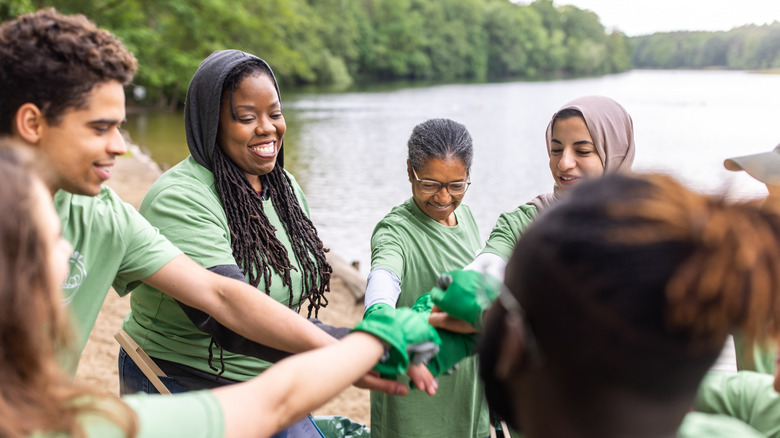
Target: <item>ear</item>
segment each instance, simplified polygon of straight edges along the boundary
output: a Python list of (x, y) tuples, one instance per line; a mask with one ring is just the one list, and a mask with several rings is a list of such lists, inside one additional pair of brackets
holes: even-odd
[(505, 329), (501, 343), (499, 355), (496, 362), (495, 371), (496, 377), (501, 380), (506, 381), (522, 369), (525, 357), (525, 342), (524, 329), (521, 322), (518, 318), (512, 318), (506, 315), (504, 319)]
[(413, 183), (412, 167), (411, 166), (409, 160), (406, 160), (407, 168), (408, 179), (410, 183)]
[(41, 111), (34, 103), (24, 103), (16, 112), (13, 122), (12, 131), (16, 133), (20, 138), (30, 145), (34, 145), (38, 143), (41, 137), (41, 133), (45, 120)]

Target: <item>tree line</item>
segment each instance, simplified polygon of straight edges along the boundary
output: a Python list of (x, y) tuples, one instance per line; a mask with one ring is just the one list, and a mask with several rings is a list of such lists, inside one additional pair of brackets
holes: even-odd
[(345, 88), (351, 85), (403, 80), (447, 82), (464, 81), (537, 80), (567, 77), (596, 76), (640, 68), (701, 68), (714, 66), (741, 69), (780, 67), (780, 23), (764, 26), (746, 26), (727, 32), (690, 32), (662, 33), (631, 38), (618, 31), (607, 31), (595, 13), (569, 5), (555, 6), (552, 0), (537, 0), (527, 5), (506, 0), (63, 0), (5, 0), (0, 3), (0, 21), (48, 6), (65, 13), (81, 13), (120, 37), (139, 59), (140, 69), (133, 83), (147, 92), (137, 95), (138, 103), (174, 108), (182, 103), (190, 79), (201, 61), (215, 49), (236, 48), (268, 60), (284, 90), (309, 85)]
[(164, 107), (181, 104), (189, 80), (201, 61), (214, 50), (228, 48), (242, 49), (268, 61), (284, 88), (308, 85), (345, 87), (349, 85), (401, 80), (420, 81), (488, 81), (601, 75), (631, 69), (631, 54), (628, 37), (618, 32), (607, 32), (593, 12), (570, 6), (555, 7), (552, 0), (538, 0), (530, 4), (516, 4), (507, 0), (191, 0), (5, 0), (0, 6), (0, 19), (4, 20), (24, 13), (51, 6), (64, 13), (82, 13), (98, 24), (119, 36), (138, 58), (140, 69), (134, 83), (147, 89), (145, 101)]
[(780, 69), (780, 23), (774, 23), (760, 26), (750, 25), (735, 28), (727, 32), (678, 32), (660, 33), (632, 38), (633, 47), (633, 63), (636, 68), (661, 68), (665, 69), (682, 68), (720, 68), (750, 70), (771, 69)]

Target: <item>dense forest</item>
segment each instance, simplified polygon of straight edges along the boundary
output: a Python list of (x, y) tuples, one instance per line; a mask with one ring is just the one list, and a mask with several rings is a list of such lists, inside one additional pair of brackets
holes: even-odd
[(602, 75), (637, 68), (696, 68), (713, 67), (747, 69), (780, 67), (780, 23), (764, 26), (746, 26), (727, 32), (692, 32), (662, 33), (631, 38), (620, 32), (606, 30), (595, 13), (569, 5), (557, 6), (550, 0), (537, 0), (531, 3), (501, 0), (64, 0), (3, 0), (0, 4), (0, 21), (50, 5), (65, 13), (81, 13), (118, 35), (137, 56), (141, 67), (134, 83), (146, 91), (137, 103), (172, 108), (182, 103), (188, 82), (202, 59), (216, 49), (233, 48), (247, 51), (268, 60), (285, 89), (306, 85), (346, 88), (351, 85), (403, 80), (447, 82), (469, 81), (529, 80)]

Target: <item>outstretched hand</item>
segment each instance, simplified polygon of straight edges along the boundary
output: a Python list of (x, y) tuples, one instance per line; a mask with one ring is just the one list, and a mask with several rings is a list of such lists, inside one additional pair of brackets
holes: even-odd
[(434, 377), (425, 364), (421, 363), (419, 364), (410, 365), (407, 370), (407, 374), (417, 389), (426, 392), (429, 396), (434, 396), (438, 387), (438, 380)]
[(451, 331), (456, 333), (467, 334), (473, 334), (478, 332), (477, 328), (465, 321), (454, 317), (444, 312), (437, 306), (433, 306), (428, 321), (430, 325), (437, 328)]
[(409, 391), (408, 387), (399, 381), (382, 378), (377, 371), (371, 371), (353, 384), (356, 387), (364, 389), (382, 392), (391, 395), (407, 395)]

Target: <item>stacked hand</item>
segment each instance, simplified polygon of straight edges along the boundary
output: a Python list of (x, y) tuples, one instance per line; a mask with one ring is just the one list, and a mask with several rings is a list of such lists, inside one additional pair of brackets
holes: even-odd
[(501, 288), (500, 282), (488, 275), (484, 275), (475, 271), (465, 270), (457, 270), (440, 275), (437, 281), (437, 287), (433, 288), (430, 294), (434, 306), (430, 319), (430, 323), (435, 326), (457, 332), (466, 333), (471, 333), (481, 330), (483, 313), (492, 303), (497, 298)]
[(426, 315), (421, 314), (407, 308), (395, 309), (386, 304), (378, 303), (367, 310), (362, 321), (353, 330), (367, 332), (381, 339), (387, 348), (387, 353), (374, 369), (383, 375), (392, 376), (405, 373), (411, 362), (421, 362), (435, 355), (438, 351), (441, 341), (438, 333), (427, 321)]

